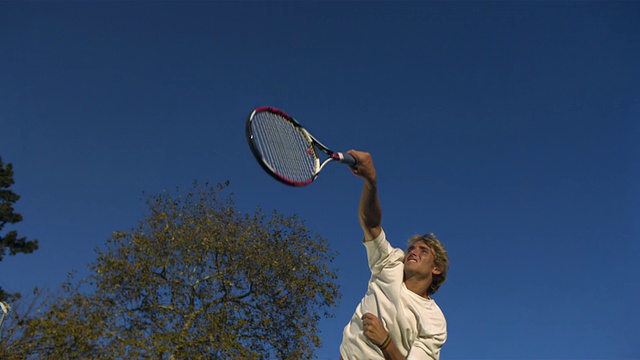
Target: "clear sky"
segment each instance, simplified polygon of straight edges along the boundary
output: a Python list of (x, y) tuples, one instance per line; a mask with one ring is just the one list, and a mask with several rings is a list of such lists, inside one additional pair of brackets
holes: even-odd
[(229, 180), (240, 210), (251, 212), (257, 207), (301, 216), (311, 228), (323, 235), (338, 254), (334, 264), (339, 270), (342, 298), (335, 317), (320, 322), (324, 347), (317, 351), (318, 359), (336, 359), (342, 330), (364, 292), (369, 275), (356, 214), (361, 182), (342, 165), (327, 166), (316, 182), (305, 188), (291, 188), (272, 180), (255, 162), (244, 139), (244, 121), (253, 108), (263, 105), (279, 107), (293, 115), (325, 144), (340, 151), (354, 148), (371, 152), (378, 169), (384, 228), (393, 244), (403, 248), (409, 235), (434, 231), (445, 244), (452, 260), (448, 280), (434, 297), (448, 318), (449, 336), (442, 359), (640, 359), (639, 263), (640, 164), (640, 2), (166, 2), (0, 2), (0, 157), (14, 166), (16, 184), (11, 188), (22, 197), (15, 206), (25, 220), (12, 228), (41, 242), (36, 253), (5, 258), (0, 264), (0, 283), (6, 290), (27, 293), (35, 286), (56, 289), (72, 269), (82, 274), (114, 230), (131, 230), (143, 216), (142, 194), (189, 186), (195, 180), (215, 183)]

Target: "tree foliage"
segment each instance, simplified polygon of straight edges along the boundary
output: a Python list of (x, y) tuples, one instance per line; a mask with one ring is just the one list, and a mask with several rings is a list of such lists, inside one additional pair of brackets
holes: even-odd
[[(128, 232), (116, 232), (107, 242), (106, 249), (97, 251), (97, 259), (89, 266), (93, 273), (81, 284), (67, 283), (64, 296), (49, 303), (43, 314), (24, 321), (21, 345), (33, 358), (71, 358), (246, 359), (309, 359), (321, 344), (317, 326), (321, 317), (331, 315), (339, 296), (335, 270), (329, 267), (334, 255), (323, 238), (307, 229), (298, 217), (273, 213), (266, 215), (259, 209), (250, 215), (238, 212), (230, 194), (223, 196), (228, 184), (202, 187), (196, 183), (187, 194), (162, 193), (145, 197), (149, 212), (136, 228)], [(82, 288), (93, 289), (83, 293)]]
[[(13, 204), (19, 200), (20, 196), (14, 193), (10, 188), (14, 183), (12, 164), (8, 163), (5, 165), (0, 157), (0, 231), (8, 224), (14, 224), (22, 221), (23, 217), (13, 209)], [(17, 231), (13, 230), (3, 235), (0, 233), (0, 262), (8, 251), (8, 255), (15, 255), (19, 253), (31, 253), (38, 248), (38, 244), (37, 240), (27, 240), (26, 237), (19, 237)], [(0, 286), (0, 301), (6, 300), (11, 294), (6, 293)]]

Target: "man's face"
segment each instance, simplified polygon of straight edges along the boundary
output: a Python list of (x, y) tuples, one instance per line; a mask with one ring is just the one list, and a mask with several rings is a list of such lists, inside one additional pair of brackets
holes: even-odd
[(434, 254), (431, 248), (423, 241), (417, 241), (408, 247), (404, 259), (404, 269), (406, 274), (413, 275), (413, 274), (427, 276), (441, 273), (441, 271), (436, 268)]

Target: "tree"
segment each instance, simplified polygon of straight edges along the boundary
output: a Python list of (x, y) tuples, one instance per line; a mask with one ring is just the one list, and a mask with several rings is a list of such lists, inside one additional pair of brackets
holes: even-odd
[[(14, 224), (23, 220), (22, 216), (14, 211), (13, 204), (19, 200), (20, 196), (14, 193), (9, 187), (14, 184), (12, 164), (8, 163), (4, 165), (0, 157), (0, 230), (2, 230), (6, 224)], [(15, 255), (19, 253), (31, 253), (38, 248), (38, 240), (27, 240), (26, 237), (18, 237), (17, 231), (13, 230), (4, 235), (0, 234), (0, 262), (8, 250), (9, 255)], [(0, 286), (0, 302), (9, 298), (11, 294), (6, 293)]]
[[(258, 208), (253, 214), (243, 214), (237, 211), (231, 195), (221, 196), (229, 184), (201, 187), (196, 183), (186, 195), (163, 193), (146, 197), (148, 212), (137, 228), (127, 232), (117, 232), (109, 239), (105, 251), (97, 250), (97, 260), (88, 266), (93, 272), (82, 285), (67, 283), (64, 297), (51, 302), (41, 316), (26, 321), (22, 340), (23, 350), (35, 358), (141, 358), (176, 359), (180, 358), (239, 359), (309, 359), (320, 345), (317, 324), (322, 316), (331, 316), (339, 296), (336, 271), (329, 266), (334, 256), (324, 239), (308, 230), (297, 216), (285, 216), (276, 212), (266, 215)], [(93, 289), (83, 295), (82, 288)]]

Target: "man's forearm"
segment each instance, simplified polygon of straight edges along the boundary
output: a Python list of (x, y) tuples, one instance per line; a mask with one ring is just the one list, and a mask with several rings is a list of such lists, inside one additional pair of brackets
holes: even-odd
[(383, 354), (385, 358), (385, 360), (405, 360), (405, 359), (400, 352), (393, 341), (391, 341), (389, 345), (383, 350)]
[(381, 231), (381, 221), (382, 213), (377, 190), (377, 176), (375, 167), (370, 153), (353, 150), (347, 151), (357, 162), (356, 166), (351, 168), (353, 173), (364, 180), (358, 211), (360, 223), (365, 235), (365, 241), (370, 241), (377, 237)]
[(377, 190), (377, 185), (376, 181), (365, 180), (362, 191), (359, 206), (359, 214), (361, 226), (365, 234), (365, 241), (372, 240), (380, 234), (381, 230), (381, 224), (382, 212)]

